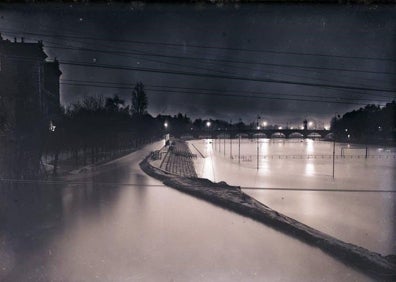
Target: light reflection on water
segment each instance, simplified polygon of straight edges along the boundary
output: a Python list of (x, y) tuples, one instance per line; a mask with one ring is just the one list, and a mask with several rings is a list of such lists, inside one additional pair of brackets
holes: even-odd
[(305, 164), (305, 175), (308, 176), (313, 176), (315, 173), (315, 167), (314, 163), (310, 162), (309, 162)]
[[(6, 197), (15, 198), (15, 192), (23, 193), (18, 203), (9, 201), (4, 224), (1, 230), (1, 240), (8, 248), (0, 248), (1, 265), (0, 280), (7, 281), (183, 281), (205, 280), (210, 281), (257, 281), (280, 278), (284, 281), (317, 281), (321, 279), (347, 281), (352, 278), (361, 281), (368, 281), (368, 278), (320, 251), (263, 225), (169, 188), (161, 187), (133, 187), (84, 184), (64, 187), (57, 185), (31, 188), (23, 184)], [(113, 178), (108, 178), (108, 182), (115, 182)], [(145, 176), (147, 182), (153, 181)]]
[(310, 139), (306, 139), (306, 150), (307, 154), (313, 154), (314, 152), (314, 140)]
[[(226, 181), (228, 184), (249, 187), (314, 189), (330, 189), (340, 190), (347, 189), (396, 190), (396, 160), (393, 156), (396, 148), (389, 148), (385, 151), (373, 146), (368, 148), (369, 156), (381, 153), (379, 157), (365, 159), (365, 146), (351, 146), (349, 151), (343, 151), (349, 156), (363, 155), (359, 158), (340, 158), (341, 150), (348, 145), (336, 143), (335, 178), (332, 177), (332, 158), (333, 143), (309, 140), (275, 140), (261, 139), (259, 170), (256, 166), (256, 143), (245, 139), (241, 143), (241, 155), (246, 158), (240, 163), (223, 156), (223, 152), (214, 151), (210, 157), (216, 177), (215, 181)], [(354, 243), (385, 255), (396, 252), (396, 225), (394, 221), (396, 217), (396, 193), (384, 193), (332, 192), (243, 190), (247, 193), (265, 204), (302, 222), (345, 241)], [(202, 141), (194, 141), (198, 148)]]

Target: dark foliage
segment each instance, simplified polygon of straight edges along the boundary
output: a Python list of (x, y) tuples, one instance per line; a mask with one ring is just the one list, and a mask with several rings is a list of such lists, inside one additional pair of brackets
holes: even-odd
[(340, 117), (339, 116), (332, 119), (331, 124), (331, 128), (335, 133), (338, 140), (348, 140), (364, 142), (367, 141), (377, 141), (386, 140), (390, 141), (396, 139), (396, 102), (394, 101), (381, 108), (377, 105), (368, 105), (363, 108), (349, 112)]

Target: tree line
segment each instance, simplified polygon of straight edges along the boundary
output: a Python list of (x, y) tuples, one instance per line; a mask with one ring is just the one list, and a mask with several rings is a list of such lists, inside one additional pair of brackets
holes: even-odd
[(396, 138), (396, 102), (392, 101), (391, 103), (388, 103), (383, 107), (371, 104), (356, 110), (346, 113), (342, 116), (335, 116), (331, 121), (331, 129), (334, 133), (337, 140), (345, 141), (366, 142), (395, 142)]
[(60, 110), (59, 117), (54, 122), (55, 126), (48, 131), (43, 153), (47, 159), (48, 155), (53, 166), (53, 174), (57, 173), (59, 164), (69, 167), (75, 167), (109, 159), (123, 154), (140, 146), (161, 137), (162, 135), (162, 128), (156, 120), (147, 113), (148, 102), (143, 83), (137, 83), (132, 92), (131, 97), (131, 106), (126, 105), (125, 101), (116, 95), (105, 99), (101, 96), (91, 97), (85, 97), (80, 101)]

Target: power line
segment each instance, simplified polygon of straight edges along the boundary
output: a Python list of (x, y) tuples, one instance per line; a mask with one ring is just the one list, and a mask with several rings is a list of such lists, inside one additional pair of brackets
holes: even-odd
[(192, 72), (172, 70), (164, 69), (146, 68), (142, 68), (127, 66), (104, 64), (96, 64), (79, 62), (69, 61), (60, 61), (61, 64), (66, 65), (85, 67), (99, 68), (106, 69), (112, 69), (145, 72), (177, 75), (210, 78), (214, 79), (215, 78), (235, 80), (249, 81), (254, 82), (262, 82), (280, 84), (294, 85), (316, 87), (324, 87), (340, 89), (347, 89), (367, 91), (372, 91), (385, 92), (396, 93), (396, 90), (390, 89), (386, 89), (363, 87), (358, 87), (341, 85), (327, 84), (314, 83), (293, 81), (272, 79), (258, 78), (253, 78), (238, 76), (232, 76), (216, 74), (209, 74)]
[[(168, 186), (161, 184), (146, 184), (136, 183), (114, 182), (88, 181), (57, 180), (38, 180), (34, 179), (28, 180), (24, 180), (9, 178), (0, 178), (0, 182), (10, 183), (27, 184), (33, 184), (56, 185), (98, 185), (121, 186), (144, 187), (161, 187), (168, 188)], [(376, 190), (372, 189), (330, 189), (290, 188), (266, 187), (249, 187), (241, 186), (241, 189), (246, 190), (261, 190), (284, 191), (296, 191), (300, 192), (304, 191), (323, 192), (353, 192), (360, 193), (364, 192), (371, 193), (396, 193), (396, 190), (390, 190), (380, 189)]]
[(221, 59), (205, 58), (185, 56), (181, 56), (169, 55), (153, 53), (146, 52), (116, 51), (99, 49), (95, 48), (96, 49), (81, 47), (68, 47), (48, 46), (45, 47), (54, 49), (73, 50), (96, 52), (110, 54), (129, 55), (133, 55), (146, 56), (168, 58), (180, 60), (206, 61), (213, 62), (228, 63), (250, 65), (255, 65), (276, 67), (291, 68), (314, 70), (337, 71), (347, 72), (364, 73), (387, 75), (395, 75), (396, 73), (392, 72), (376, 71), (363, 70), (355, 69), (337, 68), (323, 67), (310, 66), (300, 65), (287, 64), (275, 63), (269, 63), (248, 61), (244, 61)]
[(114, 39), (116, 38), (106, 39), (91, 36), (69, 35), (50, 35), (41, 33), (29, 32), (19, 30), (10, 30), (2, 29), (1, 32), (7, 34), (14, 34), (16, 33), (55, 38), (72, 38), (85, 40), (102, 41), (108, 41), (113, 42), (133, 44), (148, 45), (156, 45), (178, 47), (186, 48), (209, 49), (228, 51), (233, 51), (255, 53), (259, 53), (278, 54), (283, 55), (306, 56), (323, 57), (338, 58), (347, 59), (370, 60), (396, 62), (396, 59), (391, 58), (371, 57), (354, 56), (338, 55), (315, 53), (305, 52), (281, 51), (269, 50), (258, 49), (236, 48), (230, 47), (210, 46), (191, 44), (185, 44), (154, 41), (126, 40), (128, 39)]
[[(52, 42), (48, 42), (57, 46), (50, 46), (46, 45), (45, 48), (56, 48), (68, 50), (75, 50), (91, 52), (103, 52), (115, 55), (122, 56), (128, 56), (137, 59), (136, 55), (141, 56), (158, 56), (175, 58), (180, 59), (187, 59), (190, 57), (171, 56), (160, 54), (154, 54), (147, 53), (140, 51), (130, 52), (129, 50), (124, 52), (109, 50), (105, 50), (95, 49), (76, 47), (69, 45), (60, 44)], [(320, 78), (307, 77), (307, 76), (276, 72), (274, 71), (267, 71), (267, 73), (289, 76), (301, 78), (307, 78), (311, 80), (317, 81), (334, 82), (331, 80)], [(155, 60), (154, 59), (140, 58), (142, 60), (172, 65), (180, 66), (184, 68), (189, 68), (190, 66), (183, 65), (179, 63), (175, 63)], [(194, 65), (194, 69), (198, 69), (228, 74), (234, 74), (222, 70), (205, 68), (198, 66)], [(342, 77), (349, 77), (355, 79), (362, 79), (367, 80), (380, 81), (378, 79), (358, 77), (349, 76), (344, 74)], [(258, 70), (241, 66), (237, 66), (223, 65), (223, 66), (241, 69), (246, 69), (254, 71)], [(307, 69), (312, 67), (309, 66), (301, 66), (300, 71), (309, 71), (311, 72), (315, 70)], [(197, 63), (201, 63), (208, 64), (208, 62), (203, 62), (198, 60), (208, 60), (205, 58), (198, 58), (194, 57)], [(87, 44), (86, 42), (78, 41), (73, 41), (83, 44)], [(375, 72), (367, 71), (363, 70), (362, 72), (379, 73)], [(341, 69), (347, 71), (356, 71), (354, 70)], [(230, 59), (227, 63), (233, 63)], [(360, 85), (366, 87), (371, 87), (366, 85)], [(335, 69), (328, 68), (328, 70), (333, 70)], [(252, 64), (256, 64), (256, 62), (251, 62)], [(208, 59), (213, 61), (216, 59)], [(340, 68), (335, 70), (340, 71)], [(131, 54), (136, 56), (130, 56)], [(214, 65), (218, 67), (218, 64)], [(278, 64), (274, 64), (278, 66)], [(288, 65), (292, 67), (294, 66)]]
[[(232, 65), (224, 65), (224, 63), (230, 64), (231, 63), (238, 63), (238, 61), (204, 58), (180, 56), (166, 55), (162, 54), (150, 53), (139, 51), (132, 52), (130, 51), (119, 51), (95, 49), (69, 46), (68, 47), (60, 46), (53, 46), (45, 45), (46, 48), (51, 48), (67, 50), (76, 50), (90, 52), (106, 53), (111, 55), (126, 56), (137, 59), (136, 55), (146, 57), (148, 56), (161, 57), (182, 60), (187, 60), (191, 59), (199, 63), (209, 64), (205, 61), (215, 62), (219, 62), (223, 64), (223, 66), (230, 67), (236, 69), (245, 69), (253, 71), (258, 71), (252, 68)], [(250, 63), (245, 62), (245, 64), (255, 64), (281, 67), (296, 68), (300, 70), (312, 72), (319, 69), (324, 70), (331, 70), (349, 72), (358, 72), (380, 74), (396, 74), (394, 73), (372, 71), (360, 70), (340, 69), (305, 66), (286, 65), (263, 63), (250, 62)], [(284, 73), (270, 70), (272, 71), (266, 71), (266, 73), (295, 77), (302, 78), (307, 78), (311, 80), (318, 81), (333, 82), (332, 80), (320, 78), (315, 78), (302, 75), (297, 75), (288, 73)], [(172, 65), (181, 66), (185, 68), (190, 68), (191, 66), (183, 65), (179, 63), (175, 63), (167, 62), (144, 58), (140, 58), (143, 60)], [(226, 71), (206, 68), (194, 65), (194, 69), (198, 69), (205, 70), (227, 74), (234, 74)], [(358, 77), (343, 75), (346, 77), (350, 77), (354, 79), (378, 81), (378, 79)], [(367, 88), (371, 86), (363, 85)], [(218, 67), (218, 64), (213, 65)], [(57, 45), (56, 43), (50, 43)], [(383, 83), (384, 81), (379, 82)]]
[[(247, 93), (260, 94), (264, 94), (285, 95), (294, 96), (319, 97), (328, 98), (332, 98), (334, 97), (315, 95), (311, 95), (297, 94), (295, 95), (283, 93), (263, 92), (256, 91), (238, 90), (240, 91), (234, 90), (226, 90), (225, 92), (241, 93), (242, 92)], [(148, 87), (165, 88), (185, 89), (190, 90), (198, 90), (209, 91), (224, 92), (224, 90), (217, 89), (197, 88), (186, 87), (168, 86), (162, 85), (158, 86), (154, 85), (147, 85)], [(376, 94), (375, 98), (369, 99), (358, 98), (350, 97), (352, 98), (339, 97), (335, 97), (333, 98), (342, 99), (363, 100), (372, 101), (373, 99), (378, 100), (378, 94)], [(389, 101), (389, 99), (395, 99), (396, 97), (391, 97), (383, 95), (379, 95), (380, 99), (382, 98), (387, 100), (382, 100), (385, 101)], [(352, 92), (355, 94), (370, 96), (371, 96), (371, 94), (365, 93), (360, 93)]]
[[(191, 66), (184, 65), (179, 63), (168, 62), (147, 58), (141, 58), (136, 56), (143, 56), (147, 57), (152, 55), (147, 55), (143, 53), (137, 52), (129, 52), (113, 51), (109, 50), (91, 49), (87, 48), (69, 47), (57, 47), (53, 46), (45, 45), (45, 48), (55, 49), (72, 50), (103, 53), (112, 54), (120, 56), (127, 56), (136, 59), (141, 59), (146, 61), (153, 62), (170, 65), (177, 66), (185, 68), (191, 68)], [(195, 69), (199, 69), (201, 70), (215, 72), (232, 75), (234, 73), (232, 73), (225, 71), (207, 68), (198, 66), (194, 66)], [(158, 55), (157, 57), (166, 57), (164, 56)]]
[[(337, 97), (333, 97), (317, 95), (291, 94), (285, 93), (263, 92), (258, 91), (236, 90), (229, 90), (213, 89), (203, 88), (183, 87), (163, 85), (146, 85), (146, 89), (150, 90), (152, 88), (153, 91), (158, 91), (158, 89), (165, 91), (180, 92), (180, 90), (184, 91), (189, 90), (195, 91), (195, 93), (202, 93), (196, 91), (203, 91), (202, 94), (206, 94), (204, 92), (217, 93), (245, 93), (266, 95), (289, 96), (295, 97), (320, 98), (332, 98), (342, 100), (350, 100), (354, 101), (358, 100), (365, 101), (372, 101), (374, 100), (379, 101), (388, 102), (390, 98), (385, 100), (376, 97), (371, 99), (365, 98)], [(101, 85), (105, 86), (110, 85), (121, 86), (125, 86), (125, 89), (131, 89), (135, 84), (125, 83), (119, 83), (99, 81), (86, 80), (82, 80), (62, 79), (61, 82), (70, 83), (85, 84), (102, 86)]]
[[(227, 97), (240, 98), (260, 99), (275, 100), (290, 101), (305, 102), (328, 103), (344, 104), (359, 105), (366, 105), (366, 103), (349, 102), (326, 100), (301, 99), (295, 98), (273, 97), (258, 96), (250, 95), (237, 95), (217, 93), (207, 93), (188, 91), (182, 91), (162, 90), (150, 89), (150, 91), (161, 93), (188, 94), (200, 95), (213, 96)], [(78, 86), (86, 87), (105, 88), (122, 89), (131, 90), (131, 87), (121, 86), (110, 86), (94, 84), (78, 83), (70, 83), (62, 82), (61, 85)]]
[[(161, 184), (146, 184), (136, 183), (114, 182), (87, 181), (56, 180), (37, 180), (33, 179), (29, 180), (24, 180), (8, 178), (1, 178), (0, 182), (10, 183), (25, 184), (32, 184), (55, 185), (97, 185), (120, 186), (143, 187), (149, 187), (168, 188), (168, 186)], [(305, 191), (312, 192), (328, 192), (369, 193), (396, 193), (396, 190), (392, 190), (380, 189), (376, 190), (372, 189), (335, 189), (295, 188), (264, 187), (255, 187), (241, 186), (241, 190), (260, 190), (283, 191), (292, 191), (301, 192)]]
[(317, 189), (311, 188), (313, 189), (307, 188), (276, 188), (256, 187), (249, 187), (241, 186), (242, 191), (243, 190), (261, 190), (282, 191), (296, 191), (300, 192), (302, 191), (323, 192), (347, 192), (368, 193), (396, 193), (396, 190), (389, 190), (381, 189), (377, 190), (369, 189)]

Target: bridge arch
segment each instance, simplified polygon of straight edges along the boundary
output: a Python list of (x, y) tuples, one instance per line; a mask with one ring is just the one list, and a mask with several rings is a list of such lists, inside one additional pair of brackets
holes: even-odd
[(289, 138), (304, 138), (304, 135), (302, 133), (298, 132), (293, 132), (289, 134), (288, 137)]
[(329, 140), (333, 140), (334, 138), (334, 134), (333, 133), (329, 133), (325, 135), (324, 139)]
[(254, 138), (267, 138), (267, 135), (264, 133), (256, 133), (251, 136)]
[(271, 138), (286, 138), (286, 135), (284, 133), (280, 132), (273, 132), (275, 133), (271, 134)]
[(322, 138), (321, 134), (320, 134), (316, 132), (313, 132), (309, 134), (308, 133), (307, 138), (317, 139), (318, 138)]
[(249, 135), (246, 133), (239, 133), (235, 135), (238, 139), (240, 137), (243, 138), (249, 138)]

